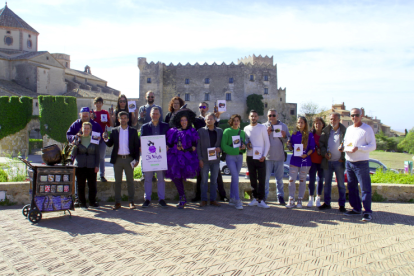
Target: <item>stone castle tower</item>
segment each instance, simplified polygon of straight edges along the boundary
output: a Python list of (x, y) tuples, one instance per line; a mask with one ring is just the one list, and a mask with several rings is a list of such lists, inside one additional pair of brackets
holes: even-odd
[(216, 100), (227, 100), (227, 112), (220, 118), (227, 119), (233, 114), (240, 114), (243, 120), (247, 120), (247, 114), (246, 97), (252, 94), (262, 95), (265, 108), (265, 116), (260, 118), (262, 122), (267, 121), (266, 115), (268, 108), (276, 108), (281, 116), (279, 118), (284, 121), (288, 120), (292, 115), (297, 116), (297, 104), (286, 103), (286, 89), (278, 88), (277, 71), (277, 66), (273, 64), (273, 56), (252, 56), (238, 59), (238, 63), (222, 64), (185, 64), (178, 63), (177, 65), (152, 62), (148, 63), (145, 57), (138, 58), (138, 65), (140, 72), (139, 106), (145, 104), (145, 93), (151, 89), (155, 95), (155, 103), (163, 108), (164, 114), (168, 113), (168, 108), (171, 98), (178, 96), (185, 100), (188, 107), (198, 113), (198, 104), (205, 100), (212, 108)]

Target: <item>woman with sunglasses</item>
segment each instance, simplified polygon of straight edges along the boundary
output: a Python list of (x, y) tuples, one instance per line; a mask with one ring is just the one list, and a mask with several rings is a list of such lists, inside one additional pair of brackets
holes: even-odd
[[(321, 117), (316, 117), (313, 123), (313, 127), (312, 131), (316, 145), (315, 150), (311, 155), (311, 159), (312, 163), (309, 173), (309, 182), (308, 186), (309, 190), (309, 201), (306, 207), (313, 207), (315, 201), (317, 207), (321, 206), (320, 197), (322, 193), (323, 188), (324, 176), (324, 171), (321, 164), (323, 159), (321, 155), (319, 140), (322, 134), (322, 130), (325, 128), (326, 124)], [(317, 192), (316, 201), (314, 196), (315, 192), (316, 173), (318, 176)]]
[(170, 121), (185, 103), (180, 97), (177, 96), (172, 98), (169, 104), (169, 109), (168, 107), (169, 112), (166, 114), (165, 121), (167, 123), (171, 122)]
[(137, 123), (137, 110), (134, 112), (129, 112), (128, 104), (128, 100), (126, 96), (123, 94), (121, 94), (118, 99), (118, 102), (116, 107), (115, 112), (112, 112), (111, 117), (111, 124), (115, 127), (119, 126), (120, 124), (118, 120), (117, 120), (119, 112), (124, 111), (128, 113), (129, 117), (128, 126), (135, 126)]
[[(300, 116), (297, 121), (296, 131), (292, 134), (291, 138), (288, 142), (288, 146), (290, 150), (296, 151), (300, 151), (301, 156), (296, 156), (293, 154), (290, 161), (289, 176), (289, 203), (284, 207), (289, 208), (294, 208), (295, 206), (298, 208), (302, 208), (302, 201), (305, 193), (306, 185), (306, 178), (311, 166), (311, 160), (310, 156), (315, 148), (315, 143), (313, 133), (308, 131), (308, 125), (307, 120), (304, 116)], [(300, 180), (299, 188), (297, 205), (295, 205), (296, 180), (298, 175), (299, 171), (299, 182)], [(301, 152), (301, 149), (300, 144), (302, 144), (303, 148)]]

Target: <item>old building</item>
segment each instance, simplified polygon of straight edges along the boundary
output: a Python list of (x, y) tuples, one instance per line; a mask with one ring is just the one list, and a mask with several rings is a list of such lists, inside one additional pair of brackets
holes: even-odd
[[(152, 90), (156, 96), (155, 104), (159, 105), (167, 112), (169, 101), (175, 96), (179, 96), (187, 103), (190, 108), (198, 113), (198, 103), (205, 100), (210, 106), (214, 106), (215, 100), (227, 100), (227, 112), (221, 116), (226, 120), (233, 114), (237, 113), (241, 115), (243, 120), (247, 120), (247, 114), (246, 97), (252, 94), (262, 95), (265, 109), (265, 115), (269, 108), (277, 108), (281, 120), (286, 121), (297, 115), (297, 103), (286, 103), (286, 89), (278, 88), (277, 67), (273, 62), (273, 57), (266, 57), (252, 55), (238, 60), (237, 64), (231, 63), (213, 64), (209, 65), (205, 63), (201, 65), (197, 63), (193, 65), (188, 64), (167, 65), (161, 62), (147, 62), (146, 57), (138, 58), (138, 65), (140, 73), (139, 105), (143, 105), (145, 101), (145, 94), (148, 90)], [(262, 116), (260, 121), (266, 121), (266, 116)]]

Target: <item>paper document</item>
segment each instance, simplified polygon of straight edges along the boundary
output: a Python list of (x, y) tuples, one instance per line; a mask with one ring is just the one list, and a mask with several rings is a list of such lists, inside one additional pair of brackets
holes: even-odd
[(259, 159), (261, 158), (263, 153), (262, 148), (263, 147), (258, 146), (254, 146), (253, 149), (253, 159)]
[(208, 158), (209, 162), (211, 160), (217, 160), (217, 154), (215, 148), (216, 147), (211, 147), (213, 148), (207, 148)]
[(128, 106), (130, 114), (131, 112), (135, 112), (136, 108), (136, 105), (135, 101), (128, 101)]
[(294, 152), (294, 156), (299, 156), (303, 155), (303, 144), (294, 144), (293, 150)]
[(273, 125), (273, 137), (282, 137), (282, 126), (280, 125)]
[(233, 146), (233, 148), (237, 148), (241, 146), (241, 139), (239, 135), (235, 135), (237, 136), (232, 136)]
[(130, 163), (132, 168), (133, 170), (134, 168), (136, 163), (137, 163), (135, 159)]
[(93, 144), (97, 144), (98, 146), (100, 139), (99, 141), (100, 137), (100, 133), (98, 132), (96, 132), (92, 131), (91, 136), (91, 141), (89, 141)]
[(348, 141), (344, 142), (344, 151), (347, 152), (351, 152), (355, 146), (354, 143), (354, 142), (353, 142)]
[(224, 100), (217, 100), (218, 112), (226, 112), (226, 101)]

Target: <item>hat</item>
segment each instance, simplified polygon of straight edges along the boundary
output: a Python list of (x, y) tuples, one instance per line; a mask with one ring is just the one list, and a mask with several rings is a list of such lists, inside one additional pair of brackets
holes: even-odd
[(177, 128), (181, 128), (181, 126), (180, 122), (181, 118), (185, 116), (188, 120), (188, 125), (190, 126), (194, 123), (196, 116), (196, 114), (191, 110), (187, 108), (181, 108), (170, 121), (170, 126), (173, 127)]
[(81, 114), (83, 112), (90, 112), (89, 107), (82, 107), (80, 110)]

